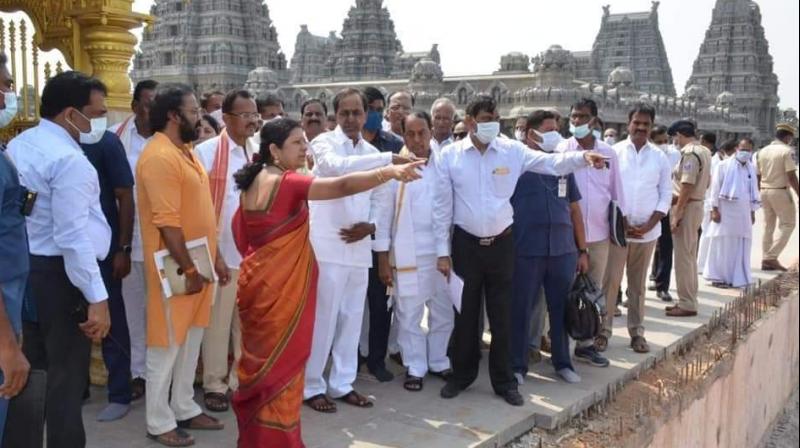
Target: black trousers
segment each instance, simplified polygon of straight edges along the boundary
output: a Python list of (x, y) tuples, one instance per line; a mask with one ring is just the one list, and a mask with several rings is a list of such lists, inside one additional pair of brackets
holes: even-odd
[(80, 313), (75, 310), (88, 304), (82, 294), (68, 279), (62, 257), (44, 257), (31, 255), (30, 260), (29, 294), (28, 299), (37, 311), (37, 322), (23, 321), (23, 351), (33, 369), (47, 370), (46, 412), (47, 447), (82, 448), (86, 445), (86, 440), (81, 411), (84, 392), (89, 378), (89, 369), (91, 342), (78, 327)]
[(665, 292), (669, 290), (673, 259), (673, 245), (670, 221), (670, 216), (668, 213), (661, 221), (661, 235), (657, 241), (655, 252), (653, 258), (650, 279), (655, 282), (657, 291)]
[(369, 269), (369, 280), (367, 292), (367, 296), (369, 311), (368, 349), (367, 366), (371, 371), (380, 368), (385, 368), (385, 361), (391, 324), (391, 308), (387, 307), (388, 296), (386, 294), (386, 286), (380, 281), (378, 273), (378, 263), (376, 253), (372, 251), (373, 263), (373, 267)]
[(108, 373), (107, 387), (108, 391), (108, 399), (109, 403), (127, 404), (131, 403), (130, 338), (122, 292), (121, 280), (113, 279), (113, 253), (106, 259), (99, 263), (105, 286), (109, 294), (108, 303), (111, 325), (109, 333), (102, 341), (102, 349), (103, 357)]
[(462, 298), (461, 312), (456, 314), (452, 340), (451, 355), (453, 374), (451, 380), (462, 388), (468, 387), (478, 376), (480, 356), (480, 340), (479, 325), (481, 303), (484, 299), (492, 337), (489, 356), (489, 369), (492, 386), (496, 394), (518, 388), (512, 372), (510, 358), (510, 329), (511, 295), (514, 261), (514, 250), (513, 239), (510, 233), (496, 240), (489, 246), (482, 246), (467, 233), (456, 226), (453, 236), (452, 248), (453, 270), (465, 283)]

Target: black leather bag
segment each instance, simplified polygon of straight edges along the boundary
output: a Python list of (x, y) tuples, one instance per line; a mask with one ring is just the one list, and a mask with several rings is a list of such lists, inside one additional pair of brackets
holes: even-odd
[(566, 328), (570, 337), (576, 340), (594, 339), (600, 332), (602, 324), (601, 320), (602, 310), (605, 306), (605, 300), (602, 292), (587, 274), (579, 274), (573, 282), (572, 288), (568, 296), (565, 319)]

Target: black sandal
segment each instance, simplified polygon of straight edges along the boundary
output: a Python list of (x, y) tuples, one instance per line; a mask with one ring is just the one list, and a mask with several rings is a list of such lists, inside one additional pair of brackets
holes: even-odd
[(319, 394), (303, 401), (305, 405), (318, 412), (325, 413), (333, 413), (337, 412), (337, 408), (335, 403), (330, 400), (325, 394)]
[(209, 411), (216, 412), (226, 412), (229, 408), (229, 404), (228, 397), (222, 393), (210, 392), (204, 394), (204, 403), (206, 407)]
[(423, 387), (423, 378), (411, 375), (407, 375), (403, 386), (406, 390), (414, 392), (422, 391)]
[(343, 396), (336, 399), (344, 402), (353, 406), (364, 408), (370, 408), (374, 406), (374, 403), (364, 396), (360, 394), (354, 390), (353, 390)]

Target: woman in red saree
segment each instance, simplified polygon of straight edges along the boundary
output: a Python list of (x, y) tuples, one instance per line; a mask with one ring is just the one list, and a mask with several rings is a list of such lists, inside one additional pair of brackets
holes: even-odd
[(242, 337), (242, 356), (238, 369), (240, 385), (232, 400), (238, 423), (240, 448), (266, 448), (303, 447), (300, 426), (300, 416), (303, 394), (305, 364), (310, 353), (316, 300), (317, 268), (309, 237), (309, 215), (306, 200), (333, 199), (369, 190), (391, 179), (408, 181), (420, 178), (415, 168), (425, 161), (399, 165), (390, 165), (372, 171), (355, 173), (336, 178), (315, 179), (293, 171), (304, 166), (308, 146), (299, 123), (290, 119), (278, 119), (266, 123), (261, 131), (261, 144), (258, 161), (249, 164), (234, 176), (237, 184), (242, 191), (240, 207), (233, 219), (233, 232), (238, 249), (245, 258), (241, 265), (238, 286), (238, 300)]

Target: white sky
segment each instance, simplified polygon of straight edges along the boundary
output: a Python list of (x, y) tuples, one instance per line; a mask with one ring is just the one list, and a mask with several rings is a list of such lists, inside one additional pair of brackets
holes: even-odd
[[(599, 29), (603, 4), (611, 4), (611, 13), (648, 11), (651, 5), (649, 0), (553, 0), (549, 2), (538, 0), (491, 0), (486, 2), (429, 0), (383, 0), (394, 22), (396, 32), (406, 51), (428, 50), (433, 43), (438, 43), (445, 75), (488, 74), (498, 69), (500, 56), (511, 51), (519, 51), (532, 56), (556, 43), (571, 51), (590, 50)], [(665, 44), (677, 92), (682, 93), (710, 21), (715, 0), (662, 0), (659, 10), (660, 30)], [(780, 107), (800, 109), (800, 66), (798, 52), (800, 45), (799, 8), (797, 0), (759, 0), (764, 28), (779, 81)], [(355, 5), (355, 0), (267, 0), (271, 18), (277, 30), (282, 50), (290, 61), (294, 48), (294, 43), (301, 24), (307, 24), (311, 32), (317, 35), (327, 35), (331, 29), (339, 33), (349, 8)], [(134, 0), (134, 10), (147, 14), (154, 0)], [(138, 38), (142, 30), (134, 30)]]

